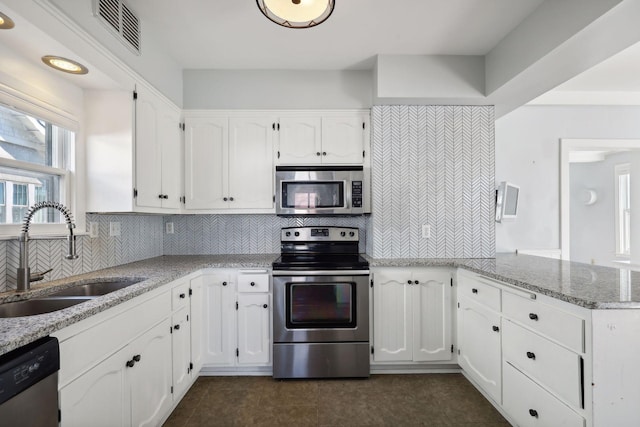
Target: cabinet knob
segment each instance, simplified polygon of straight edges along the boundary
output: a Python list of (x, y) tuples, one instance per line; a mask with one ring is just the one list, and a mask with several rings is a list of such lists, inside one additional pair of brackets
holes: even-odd
[(135, 362), (139, 362), (141, 359), (141, 355), (135, 355), (134, 357), (133, 355), (133, 359)]
[(163, 195), (161, 194), (158, 195), (159, 199), (163, 199)]
[(409, 280), (408, 279), (407, 284), (411, 285), (413, 283), (411, 282), (413, 281)]
[(472, 292), (473, 294), (477, 294), (478, 293), (478, 289), (474, 288), (472, 288)]
[(321, 156), (321, 153), (319, 152), (316, 153), (317, 156)]
[(269, 305), (265, 304), (264, 303), (263, 308), (267, 308), (268, 306)]
[(226, 281), (222, 283), (222, 286), (227, 286), (227, 282)]
[(229, 198), (230, 201), (234, 201), (234, 198), (232, 197)]
[(179, 296), (179, 298), (183, 299), (187, 296), (186, 295), (185, 293), (181, 293)]
[(535, 360), (535, 357), (536, 359), (535, 353), (531, 352), (527, 352), (526, 354), (529, 359)]
[(133, 359), (126, 362), (126, 367), (129, 367), (130, 368), (134, 366), (135, 365), (135, 361)]
[(250, 286), (254, 287), (252, 286), (255, 286), (255, 282), (251, 282), (250, 285)]
[(228, 201), (228, 199), (229, 198), (225, 197), (224, 196), (223, 201)]
[(499, 332), (499, 330), (500, 330), (498, 326), (492, 326), (492, 330), (495, 332)]
[(180, 325), (178, 324), (177, 323), (174, 327), (175, 330), (179, 330), (180, 329)]
[(163, 198), (164, 199), (168, 199), (168, 195), (163, 195), (162, 199)]
[(420, 281), (416, 280), (415, 279), (414, 284), (418, 285), (420, 283), (418, 282)]
[(322, 155), (325, 156), (328, 154), (325, 152), (323, 152)]
[(538, 413), (537, 411), (533, 409), (529, 409), (529, 412), (530, 416), (537, 418), (538, 418)]
[(537, 314), (533, 313), (529, 313), (529, 317), (532, 321), (533, 320), (537, 321), (539, 319)]

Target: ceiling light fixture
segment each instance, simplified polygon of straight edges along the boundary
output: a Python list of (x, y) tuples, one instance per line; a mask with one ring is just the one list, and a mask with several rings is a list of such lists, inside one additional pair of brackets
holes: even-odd
[(85, 66), (79, 63), (69, 59), (57, 56), (48, 55), (41, 58), (44, 63), (49, 66), (60, 71), (72, 74), (87, 74), (88, 70)]
[(4, 13), (0, 12), (0, 29), (10, 29), (14, 28), (15, 25), (13, 20), (6, 15)]
[(270, 20), (279, 25), (289, 28), (308, 28), (316, 26), (327, 20), (335, 8), (335, 0), (256, 0), (258, 6), (262, 13)]

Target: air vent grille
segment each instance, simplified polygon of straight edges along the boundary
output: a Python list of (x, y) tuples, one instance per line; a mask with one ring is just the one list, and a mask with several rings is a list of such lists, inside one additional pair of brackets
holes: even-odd
[(140, 54), (140, 22), (137, 16), (128, 5), (121, 0), (94, 0), (94, 14), (128, 47), (133, 50), (136, 54)]

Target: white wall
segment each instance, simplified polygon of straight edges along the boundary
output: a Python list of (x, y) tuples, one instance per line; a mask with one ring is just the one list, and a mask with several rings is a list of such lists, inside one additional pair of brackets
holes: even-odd
[(496, 252), (512, 252), (518, 249), (555, 249), (560, 247), (559, 174), (560, 138), (640, 139), (640, 107), (524, 106), (496, 120), (496, 182), (507, 180), (521, 186), (519, 212), (515, 221), (496, 224)]
[(348, 109), (371, 108), (373, 93), (372, 72), (367, 70), (363, 71), (305, 71), (283, 70), (185, 70), (183, 74), (184, 88), (183, 98), (185, 109)]

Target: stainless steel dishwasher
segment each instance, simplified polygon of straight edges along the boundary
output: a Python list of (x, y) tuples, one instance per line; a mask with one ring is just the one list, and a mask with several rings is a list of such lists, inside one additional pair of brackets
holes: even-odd
[(0, 356), (0, 425), (40, 427), (58, 426), (58, 373), (60, 365), (58, 340), (53, 337), (46, 337)]

